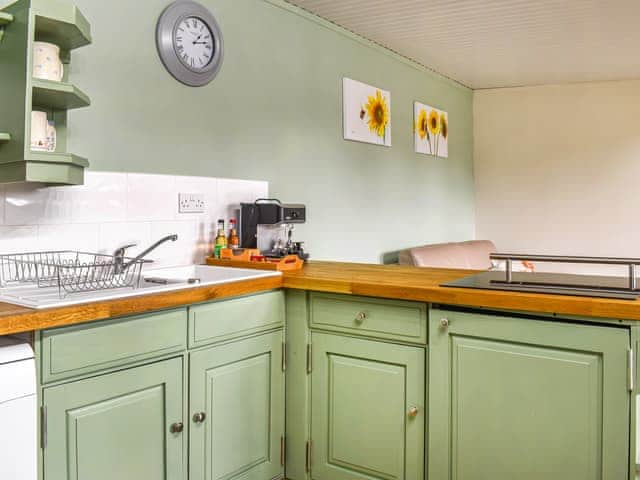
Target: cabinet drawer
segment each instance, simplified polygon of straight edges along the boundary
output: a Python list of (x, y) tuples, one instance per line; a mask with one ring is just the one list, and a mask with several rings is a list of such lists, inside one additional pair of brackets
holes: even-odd
[(186, 309), (174, 310), (56, 329), (47, 330), (42, 333), (42, 381), (45, 383), (131, 363), (154, 357), (184, 350), (186, 346), (186, 338), (187, 316)]
[(193, 348), (242, 336), (248, 335), (262, 331), (283, 326), (285, 317), (284, 291), (273, 291), (259, 294), (227, 300), (223, 300), (189, 308), (189, 347)]
[(425, 344), (427, 340), (427, 308), (426, 304), (415, 302), (388, 300), (364, 297), (318, 293), (310, 293), (310, 324), (312, 328), (408, 342)]

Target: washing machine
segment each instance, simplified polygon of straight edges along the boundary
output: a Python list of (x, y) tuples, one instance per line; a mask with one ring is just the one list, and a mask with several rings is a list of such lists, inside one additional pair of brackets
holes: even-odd
[(36, 377), (34, 354), (30, 344), (21, 339), (10, 337), (0, 337), (0, 480), (37, 480), (37, 410)]

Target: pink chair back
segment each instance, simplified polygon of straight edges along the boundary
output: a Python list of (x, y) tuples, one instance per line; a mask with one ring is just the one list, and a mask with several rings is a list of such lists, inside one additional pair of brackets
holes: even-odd
[(481, 270), (485, 270), (491, 268), (490, 254), (496, 251), (495, 245), (490, 240), (474, 240), (464, 242), (437, 244), (427, 245), (406, 250), (400, 252), (399, 259), (400, 264), (424, 267)]

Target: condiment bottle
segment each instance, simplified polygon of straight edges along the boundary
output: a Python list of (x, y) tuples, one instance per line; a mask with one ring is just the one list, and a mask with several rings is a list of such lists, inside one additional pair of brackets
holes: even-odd
[(214, 258), (220, 258), (220, 252), (222, 249), (227, 247), (227, 241), (225, 233), (224, 223), (224, 219), (219, 219), (217, 229), (217, 235), (215, 239), (214, 250)]
[(235, 249), (239, 248), (239, 237), (237, 232), (236, 223), (236, 219), (230, 219), (229, 224), (228, 246), (228, 248)]

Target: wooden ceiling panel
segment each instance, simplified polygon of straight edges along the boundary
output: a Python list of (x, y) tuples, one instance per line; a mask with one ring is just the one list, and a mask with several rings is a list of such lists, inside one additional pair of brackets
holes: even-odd
[(292, 3), (456, 80), (475, 89), (525, 85), (640, 78), (640, 63), (637, 59), (637, 49), (640, 44), (640, 30), (637, 26), (640, 15), (640, 0), (287, 0)]

